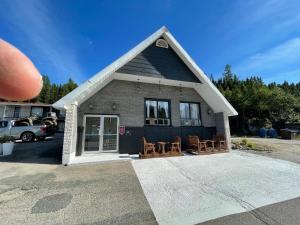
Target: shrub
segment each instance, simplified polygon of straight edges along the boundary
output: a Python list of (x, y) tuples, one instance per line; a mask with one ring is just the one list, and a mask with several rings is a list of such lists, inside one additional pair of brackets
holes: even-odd
[(249, 141), (245, 138), (241, 140), (241, 144), (243, 145), (247, 145), (248, 142)]
[(251, 142), (247, 143), (246, 145), (248, 148), (253, 149), (257, 146), (256, 145), (255, 143), (249, 143)]
[(0, 144), (11, 142), (15, 140), (15, 138), (11, 136), (6, 136), (8, 135), (0, 137)]

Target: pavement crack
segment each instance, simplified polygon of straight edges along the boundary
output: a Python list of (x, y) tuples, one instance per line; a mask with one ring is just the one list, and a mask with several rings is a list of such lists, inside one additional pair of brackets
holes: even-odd
[(249, 213), (264, 224), (267, 225), (284, 225), (279, 222), (262, 211), (250, 203), (246, 201), (241, 199), (230, 193), (220, 189), (204, 183), (202, 183), (197, 180), (195, 180), (180, 168), (177, 164), (172, 161), (174, 160), (166, 159), (168, 162), (178, 169), (179, 173), (184, 177), (199, 187), (203, 192), (208, 193), (209, 193), (211, 189), (227, 197), (232, 199), (236, 202)]
[(249, 213), (256, 218), (266, 225), (284, 225), (279, 222), (262, 211), (260, 210), (250, 203), (235, 196), (229, 193), (219, 189), (211, 187), (211, 188), (228, 197), (234, 200), (243, 208)]

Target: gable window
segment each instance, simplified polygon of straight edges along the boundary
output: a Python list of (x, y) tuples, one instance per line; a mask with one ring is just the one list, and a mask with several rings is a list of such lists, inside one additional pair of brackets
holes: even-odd
[(145, 99), (145, 124), (148, 125), (152, 125), (169, 126), (170, 124), (170, 112), (169, 101), (167, 100)]
[(181, 122), (181, 126), (201, 126), (200, 112), (200, 108), (199, 103), (193, 103), (185, 102), (181, 102), (180, 105), (180, 112)]

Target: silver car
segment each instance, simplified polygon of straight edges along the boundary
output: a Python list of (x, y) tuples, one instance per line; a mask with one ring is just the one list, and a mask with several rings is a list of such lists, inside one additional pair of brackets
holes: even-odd
[(32, 141), (36, 139), (44, 139), (47, 135), (47, 129), (46, 125), (32, 125), (34, 126), (23, 124), (16, 126), (14, 124), (14, 120), (2, 120), (4, 121), (0, 121), (0, 137), (7, 136), (11, 136), (15, 138), (16, 140), (20, 139), (24, 142), (28, 142)]

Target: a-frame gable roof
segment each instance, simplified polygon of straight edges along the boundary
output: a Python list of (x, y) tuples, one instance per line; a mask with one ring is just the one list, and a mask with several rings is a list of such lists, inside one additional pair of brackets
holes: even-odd
[(165, 47), (157, 47), (157, 42), (162, 41), (166, 41), (162, 36), (134, 58), (118, 70), (115, 72), (120, 73), (149, 77), (181, 81), (188, 82), (192, 82), (201, 83), (199, 80), (194, 74), (181, 59), (178, 55), (172, 48), (165, 44)]
[(167, 41), (169, 45), (185, 64), (189, 69), (197, 78), (200, 82), (193, 86), (203, 99), (205, 100), (215, 113), (222, 112), (229, 116), (237, 115), (237, 112), (213, 84), (209, 79), (186, 52), (180, 45), (168, 30), (166, 27), (162, 27), (150, 36), (136, 46), (111, 64), (106, 67), (74, 90), (53, 104), (54, 107), (60, 109), (65, 109), (72, 104), (80, 104), (89, 98), (111, 81), (114, 79), (114, 73), (132, 60), (157, 40), (158, 38), (163, 37)]

